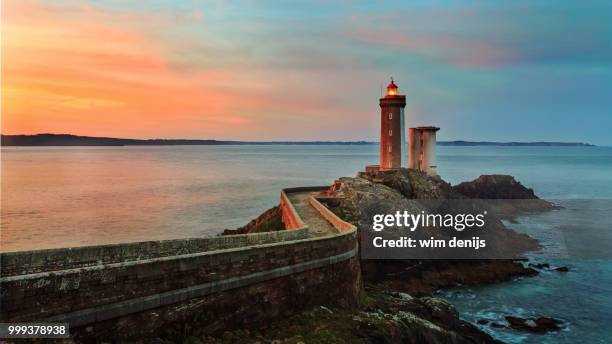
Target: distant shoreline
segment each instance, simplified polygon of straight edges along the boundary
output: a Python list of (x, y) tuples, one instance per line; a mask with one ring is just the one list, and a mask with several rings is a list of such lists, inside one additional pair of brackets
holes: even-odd
[[(81, 136), (66, 134), (38, 134), (34, 135), (1, 135), (1, 146), (163, 146), (186, 145), (375, 145), (379, 142), (363, 141), (242, 141), (220, 140), (176, 139), (131, 139), (104, 137), (97, 137)], [(503, 142), (481, 141), (468, 141), (459, 140), (455, 141), (438, 141), (438, 145), (443, 146), (570, 146), (591, 147), (595, 145), (587, 143), (577, 142)]]

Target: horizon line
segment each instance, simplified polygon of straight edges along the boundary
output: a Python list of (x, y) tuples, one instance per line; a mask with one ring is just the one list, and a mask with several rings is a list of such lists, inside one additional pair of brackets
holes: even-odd
[[(3, 137), (14, 137), (33, 138), (43, 136), (65, 137), (76, 139), (132, 141), (154, 142), (157, 141), (171, 141), (180, 142), (191, 141), (195, 142), (199, 141), (204, 142), (248, 144), (256, 144), (293, 143), (297, 144), (302, 143), (340, 143), (379, 144), (381, 141), (357, 140), (236, 140), (214, 139), (203, 139), (151, 138), (142, 139), (136, 138), (130, 138), (103, 136), (90, 136), (64, 133), (60, 134), (52, 133), (39, 133), (35, 134), (0, 134)], [(437, 142), (442, 145), (450, 143), (463, 143), (473, 145), (481, 144), (520, 145), (570, 145), (593, 146), (599, 146), (588, 142), (570, 141), (547, 141), (543, 140), (533, 141), (499, 141), (477, 140), (476, 141), (461, 139), (443, 140)]]

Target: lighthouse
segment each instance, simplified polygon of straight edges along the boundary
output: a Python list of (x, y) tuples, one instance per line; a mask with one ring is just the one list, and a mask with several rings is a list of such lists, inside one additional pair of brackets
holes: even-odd
[(436, 151), (436, 132), (441, 128), (433, 126), (421, 126), (409, 128), (409, 138), (408, 147), (406, 143), (406, 134), (404, 118), (404, 109), (406, 105), (405, 96), (399, 94), (398, 87), (392, 77), (387, 89), (386, 95), (378, 100), (381, 108), (380, 127), (381, 131), (380, 138), (380, 165), (365, 165), (365, 172), (359, 172), (358, 176), (366, 176), (366, 178), (376, 177), (380, 171), (389, 171), (398, 170), (406, 167), (426, 173), (431, 176), (437, 176)]
[(404, 109), (406, 105), (405, 95), (399, 95), (398, 88), (391, 77), (391, 81), (387, 87), (386, 95), (380, 99), (381, 116), (380, 155), (380, 170), (395, 170), (405, 166), (404, 161), (404, 155), (402, 152), (405, 147), (405, 138)]
[(433, 126), (422, 126), (418, 127), (409, 128), (409, 151), (408, 168), (415, 169), (425, 172), (429, 175), (433, 176), (437, 176), (436, 153), (436, 133), (440, 128)]

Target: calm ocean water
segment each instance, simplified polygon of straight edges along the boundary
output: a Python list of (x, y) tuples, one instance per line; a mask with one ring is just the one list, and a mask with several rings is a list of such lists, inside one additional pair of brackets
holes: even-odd
[[(226, 228), (239, 227), (278, 202), (279, 189), (286, 187), (308, 185), (327, 185), (340, 176), (352, 176), (365, 165), (377, 162), (378, 146), (278, 146), (79, 147), (51, 148), (2, 147), (2, 202), (1, 237), (2, 251), (8, 251), (214, 235)], [(612, 245), (612, 221), (602, 220), (602, 214), (612, 214), (606, 206), (612, 198), (612, 147), (438, 147), (439, 174), (452, 184), (476, 178), (481, 174), (511, 174), (542, 197), (561, 202), (567, 209), (554, 213), (521, 218), (520, 223), (511, 226), (541, 239), (546, 247), (544, 254), (533, 254), (536, 259), (570, 267), (571, 273), (546, 272), (539, 277), (477, 288), (444, 290), (439, 294), (457, 306), (464, 318), (474, 321), (482, 318), (499, 321), (506, 314), (551, 316), (566, 321), (568, 325), (563, 332), (544, 335), (527, 335), (511, 330), (493, 330), (486, 326), (481, 327), (498, 338), (513, 343), (608, 343), (612, 328), (612, 266), (611, 260), (571, 258), (553, 261), (545, 254), (571, 245), (572, 251), (603, 252), (601, 259)], [(557, 229), (577, 218), (584, 229), (583, 236), (572, 231), (559, 235)], [(589, 203), (586, 207), (584, 200), (603, 200), (603, 203)]]

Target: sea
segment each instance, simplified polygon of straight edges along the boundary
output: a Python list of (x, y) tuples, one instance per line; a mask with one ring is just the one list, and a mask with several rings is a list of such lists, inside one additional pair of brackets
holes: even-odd
[[(329, 185), (340, 176), (353, 176), (366, 165), (378, 163), (378, 145), (229, 145), (221, 146), (35, 147), (1, 147), (1, 191), (0, 248), (2, 252), (217, 235), (225, 229), (238, 228), (278, 202), (280, 188), (310, 185)], [(565, 326), (561, 331), (544, 334), (528, 334), (514, 330), (493, 328), (488, 325), (477, 325), (496, 338), (509, 343), (611, 343), (612, 336), (612, 147), (473, 147), (439, 146), (437, 155), (439, 175), (452, 184), (472, 180), (482, 174), (510, 174), (541, 197), (561, 205), (563, 209), (543, 214), (526, 215), (518, 218), (518, 223), (507, 223), (508, 227), (526, 233), (542, 241), (542, 251), (530, 253), (531, 261), (569, 267), (568, 274), (545, 269), (536, 277), (477, 287), (461, 286), (437, 291), (436, 296), (446, 299), (456, 306), (463, 318), (474, 323), (481, 319), (502, 323), (505, 315), (528, 317), (545, 316), (562, 320)]]

